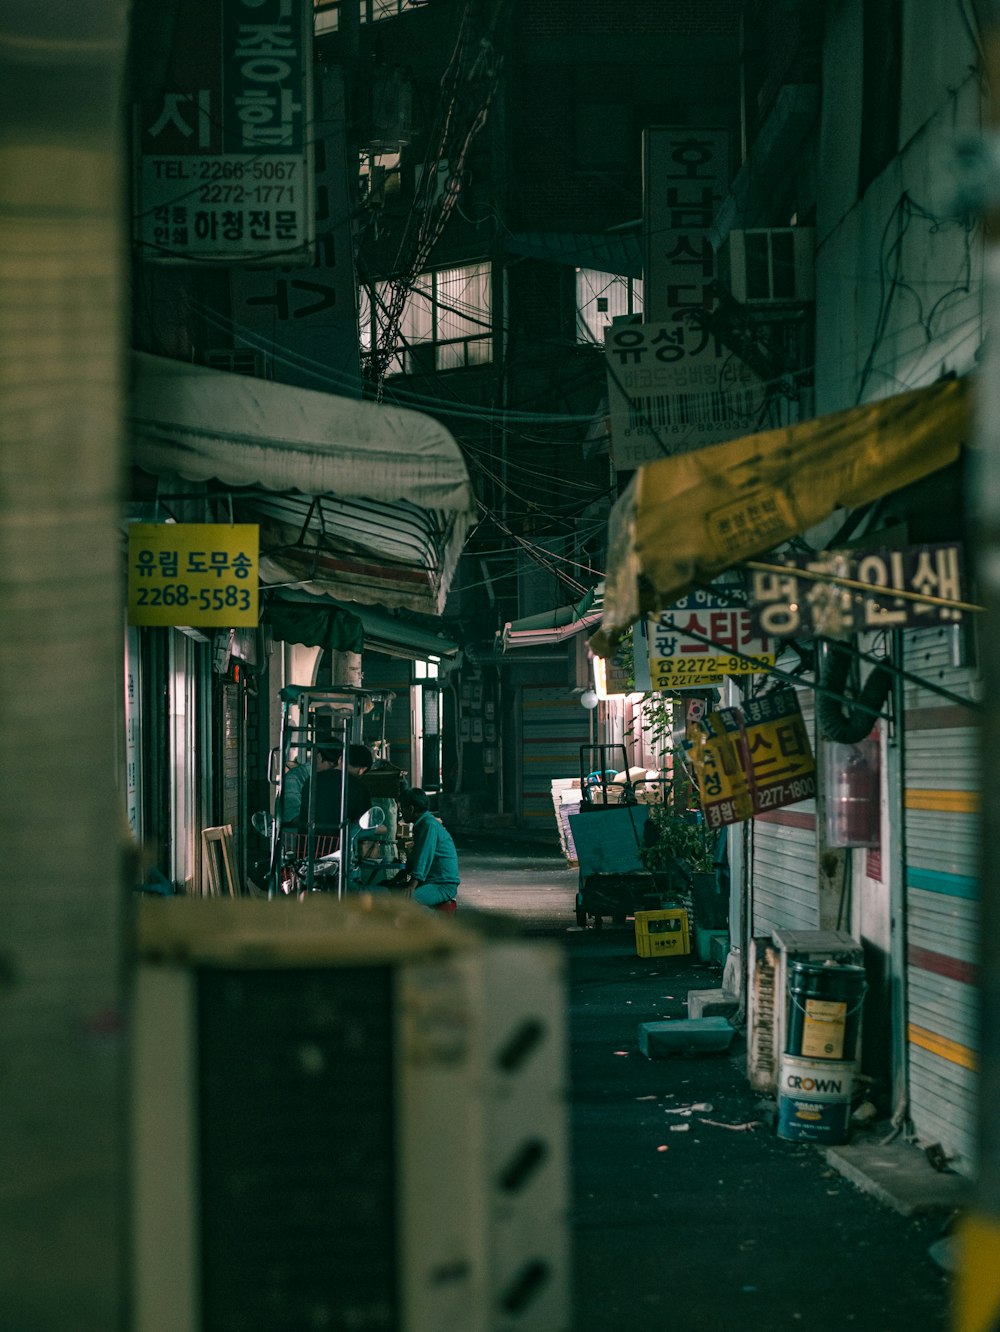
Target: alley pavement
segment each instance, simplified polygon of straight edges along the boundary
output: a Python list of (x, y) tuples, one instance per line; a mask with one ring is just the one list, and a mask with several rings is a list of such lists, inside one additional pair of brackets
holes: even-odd
[[(580, 930), (573, 917), (577, 877), (557, 849), (509, 836), (459, 835), (462, 882), (459, 911), (504, 915), (528, 935), (559, 940), (566, 951), (569, 1040), (569, 1126), (572, 1168), (570, 1226), (573, 1261), (574, 1332), (845, 1332), (943, 1332), (949, 1323), (951, 1229), (956, 1217), (953, 1193), (945, 1192), (937, 1206), (905, 1214), (843, 1174), (819, 1147), (777, 1138), (774, 1102), (755, 1093), (747, 1081), (744, 1036), (739, 1032), (728, 1052), (651, 1060), (639, 1051), (640, 1023), (686, 1017), (688, 992), (721, 986), (721, 969), (689, 957), (645, 959), (636, 955), (633, 925)], [(888, 1123), (856, 1130), (851, 1142), (876, 1146), (888, 1136)], [(916, 1147), (903, 1146), (918, 1170), (933, 1171)]]

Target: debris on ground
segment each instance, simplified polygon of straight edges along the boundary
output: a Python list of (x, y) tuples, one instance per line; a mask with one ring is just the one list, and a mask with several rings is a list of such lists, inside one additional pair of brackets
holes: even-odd
[(701, 1123), (733, 1131), (753, 1131), (762, 1126), (761, 1120), (754, 1120), (738, 1123), (726, 1123), (702, 1117), (699, 1117)]

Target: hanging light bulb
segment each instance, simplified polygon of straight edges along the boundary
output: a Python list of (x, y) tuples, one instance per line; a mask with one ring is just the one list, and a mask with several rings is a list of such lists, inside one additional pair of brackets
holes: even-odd
[(580, 695), (580, 703), (586, 710), (591, 710), (597, 707), (599, 700), (597, 692), (592, 688), (586, 688)]

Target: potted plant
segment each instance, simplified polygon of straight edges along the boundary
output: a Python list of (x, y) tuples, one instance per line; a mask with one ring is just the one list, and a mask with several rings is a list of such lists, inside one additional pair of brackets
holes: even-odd
[(707, 929), (725, 928), (728, 905), (721, 894), (716, 867), (717, 834), (708, 829), (699, 811), (677, 810), (669, 805), (653, 805), (650, 810), (645, 832), (641, 858), (663, 890), (676, 900), (685, 899), (684, 905), (691, 909), (698, 924)]

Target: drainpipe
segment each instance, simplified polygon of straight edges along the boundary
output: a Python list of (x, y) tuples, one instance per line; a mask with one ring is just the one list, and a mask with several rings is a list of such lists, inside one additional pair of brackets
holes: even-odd
[[(882, 842), (889, 852), (883, 863), (883, 872), (888, 874), (890, 923), (890, 1006), (893, 1114), (892, 1122), (896, 1131), (902, 1131), (908, 1111), (909, 1064), (907, 1019), (908, 989), (906, 969), (907, 959), (906, 821), (903, 800), (906, 767), (905, 688), (902, 677), (897, 675), (894, 681), (892, 715), (884, 747), (887, 767), (886, 782), (888, 795), (887, 818), (888, 828), (883, 831)], [(905, 667), (902, 631), (893, 632), (892, 660)]]

